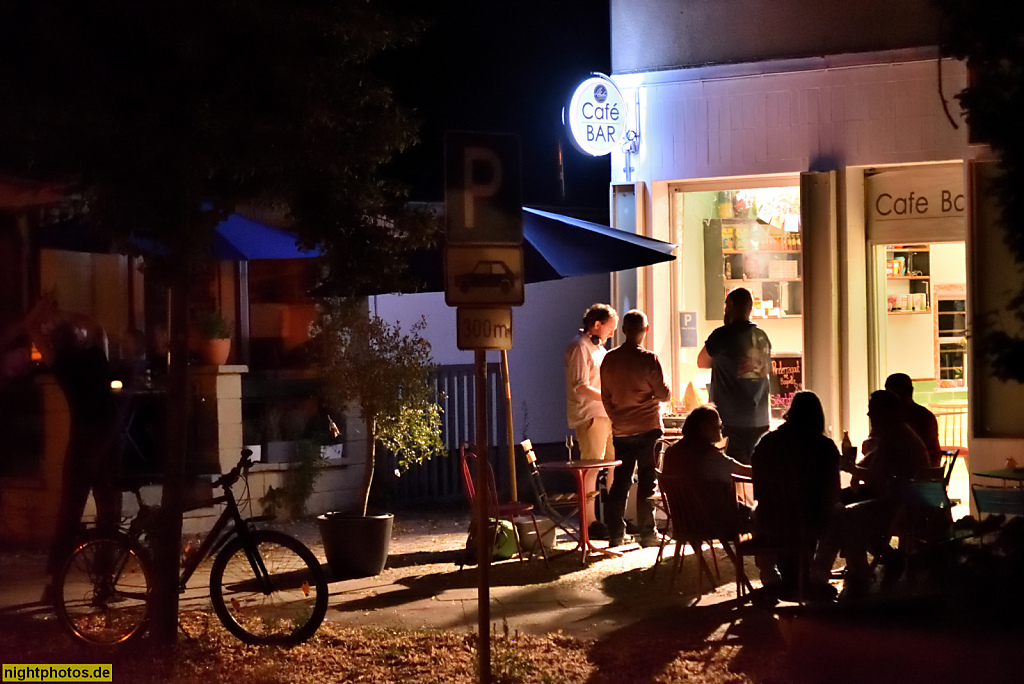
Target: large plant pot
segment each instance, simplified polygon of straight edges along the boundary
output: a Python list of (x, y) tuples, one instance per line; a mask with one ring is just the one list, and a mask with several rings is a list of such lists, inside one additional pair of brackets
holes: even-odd
[(387, 562), (394, 516), (391, 514), (367, 516), (330, 512), (317, 517), (326, 557), (333, 574), (339, 578), (351, 578), (370, 577), (380, 574)]

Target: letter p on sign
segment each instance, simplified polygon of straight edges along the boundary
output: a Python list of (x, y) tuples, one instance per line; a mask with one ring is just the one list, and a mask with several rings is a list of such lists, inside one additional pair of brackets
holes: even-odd
[(518, 138), (509, 134), (460, 133), (447, 133), (445, 140), (445, 167), (446, 235), (448, 244), (476, 244), (519, 245), (522, 241), (520, 154)]
[(502, 164), (497, 154), (491, 149), (480, 147), (467, 147), (464, 151), (464, 202), (463, 215), (466, 229), (473, 229), (476, 225), (475, 201), (477, 197), (484, 199), (493, 198), (501, 186), (502, 176)]

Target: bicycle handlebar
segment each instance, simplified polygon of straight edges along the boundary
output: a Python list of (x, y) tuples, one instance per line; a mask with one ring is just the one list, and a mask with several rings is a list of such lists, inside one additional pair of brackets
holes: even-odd
[(242, 472), (249, 469), (253, 465), (251, 458), (253, 453), (250, 449), (244, 448), (241, 452), (241, 456), (239, 462), (229, 472), (222, 475), (211, 484), (216, 487), (230, 488), (239, 478)]

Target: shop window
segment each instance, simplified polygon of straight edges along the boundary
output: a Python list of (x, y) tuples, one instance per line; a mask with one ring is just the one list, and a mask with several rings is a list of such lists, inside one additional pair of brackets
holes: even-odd
[(706, 400), (706, 388), (711, 373), (696, 368), (696, 355), (708, 335), (723, 322), (724, 300), (730, 291), (742, 287), (749, 290), (754, 300), (752, 317), (772, 341), (773, 362), (792, 370), (787, 388), (773, 387), (774, 415), (783, 413), (793, 392), (800, 389), (803, 346), (803, 265), (799, 186), (752, 187), (759, 179), (735, 181), (748, 186), (737, 189), (721, 189), (702, 182), (693, 191), (679, 186), (672, 191), (670, 239), (681, 246), (682, 259), (672, 276), (672, 301), (679, 321), (673, 362), (677, 396), (689, 398), (683, 404)]

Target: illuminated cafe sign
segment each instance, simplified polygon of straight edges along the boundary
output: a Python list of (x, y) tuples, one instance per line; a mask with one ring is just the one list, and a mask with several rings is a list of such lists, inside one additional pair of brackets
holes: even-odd
[(594, 75), (583, 82), (576, 89), (567, 108), (563, 110), (563, 122), (566, 126), (573, 144), (581, 151), (592, 156), (600, 156), (608, 154), (616, 147), (626, 141), (626, 108), (620, 91), (608, 77), (601, 75)]

